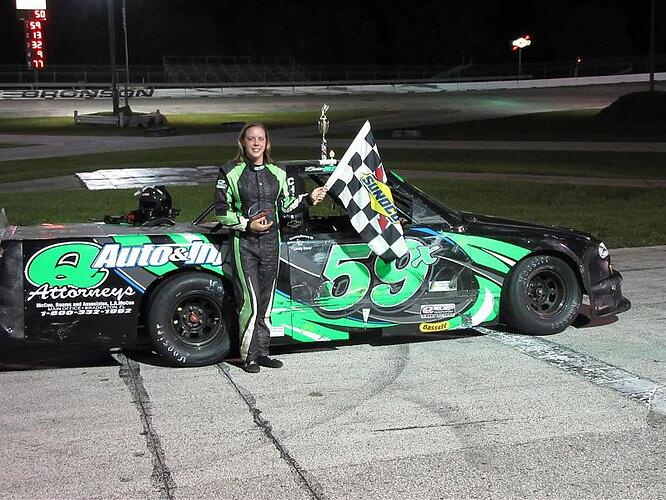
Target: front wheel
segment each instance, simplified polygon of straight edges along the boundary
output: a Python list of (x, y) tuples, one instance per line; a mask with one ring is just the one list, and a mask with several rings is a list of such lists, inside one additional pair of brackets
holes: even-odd
[(517, 264), (503, 290), (503, 316), (510, 327), (522, 333), (531, 334), (554, 334), (565, 330), (575, 319), (579, 313), (582, 300), (582, 291), (576, 276), (570, 266), (560, 258), (548, 255), (538, 255), (527, 258)]
[(222, 360), (229, 353), (229, 338), (224, 311), (224, 302), (225, 292), (223, 282), (217, 277), (204, 273), (191, 272), (178, 275), (166, 281), (155, 290), (149, 304), (147, 328), (156, 351), (173, 365), (180, 366), (200, 366), (213, 364)]

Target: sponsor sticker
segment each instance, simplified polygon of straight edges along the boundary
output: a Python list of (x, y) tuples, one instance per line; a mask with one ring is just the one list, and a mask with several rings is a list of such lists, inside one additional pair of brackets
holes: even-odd
[(303, 171), (306, 173), (332, 173), (335, 169), (335, 165), (314, 165), (310, 166), (306, 166)]
[(169, 263), (180, 262), (184, 265), (220, 265), (222, 261), (221, 251), (212, 244), (199, 240), (195, 240), (185, 244), (145, 244), (137, 246), (126, 246), (116, 243), (103, 245), (91, 265), (92, 270), (100, 269), (102, 270), (135, 267), (144, 267), (151, 266), (158, 267)]
[(371, 208), (378, 213), (385, 216), (395, 223), (399, 223), (400, 218), (395, 207), (389, 186), (378, 180), (374, 174), (367, 174), (360, 179), (361, 182), (366, 188), (370, 194)]
[(426, 320), (432, 320), (445, 318), (449, 318), (455, 316), (455, 304), (427, 304), (425, 305), (421, 305), (420, 310), (420, 315), (421, 319)]
[(448, 330), (451, 324), (447, 321), (441, 321), (443, 322), (431, 323), (423, 323), (419, 324), (419, 330), (424, 333), (428, 333), (444, 331)]
[(429, 291), (433, 292), (437, 292), (457, 290), (457, 286), (448, 281), (430, 281)]
[(28, 260), (24, 272), (27, 284), (25, 300), (26, 308), (31, 308), (31, 314), (49, 318), (68, 316), (119, 315), (130, 314), (134, 311), (136, 291), (129, 285), (115, 286), (107, 281), (110, 275), (109, 270), (92, 268), (92, 263), (101, 247), (94, 242), (59, 242), (40, 249)]

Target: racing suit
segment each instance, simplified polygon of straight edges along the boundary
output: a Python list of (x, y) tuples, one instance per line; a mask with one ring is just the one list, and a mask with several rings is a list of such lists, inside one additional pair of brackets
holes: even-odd
[[(285, 171), (274, 164), (254, 165), (246, 160), (237, 160), (220, 167), (214, 198), (215, 215), (222, 225), (232, 230), (231, 249), (235, 272), (234, 289), (238, 307), (241, 358), (248, 364), (261, 356), (268, 356), (270, 337), (270, 316), (278, 273), (279, 255), (279, 212), (288, 213), (303, 210), (311, 203), (309, 195), (292, 196), (289, 190)], [(253, 218), (264, 214), (273, 224), (267, 231), (259, 233), (250, 230), (250, 222)]]

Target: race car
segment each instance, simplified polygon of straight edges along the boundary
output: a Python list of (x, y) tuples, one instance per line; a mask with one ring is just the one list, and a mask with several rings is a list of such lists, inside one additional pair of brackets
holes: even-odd
[[(270, 320), (272, 344), (343, 341), (358, 333), (385, 336), (424, 336), (501, 323), (524, 334), (553, 334), (565, 330), (579, 315), (584, 295), (588, 297), (590, 318), (622, 313), (631, 307), (621, 291), (622, 277), (613, 267), (605, 244), (591, 235), (568, 229), (503, 219), (451, 210), (386, 167), (387, 178), (409, 251), (399, 259), (388, 262), (375, 255), (354, 229), (344, 208), (333, 197), (326, 213), (305, 213), (282, 216), (279, 276)], [(198, 366), (215, 363), (233, 355), (237, 324), (228, 231), (201, 216), (191, 223), (150, 225), (150, 213), (142, 223), (91, 223), (22, 227), (0, 224), (0, 338), (55, 342), (99, 343), (108, 348), (135, 348), (148, 336), (155, 351), (175, 366)], [(323, 185), (335, 167), (321, 160), (284, 162), (292, 192), (297, 195), (313, 185)]]

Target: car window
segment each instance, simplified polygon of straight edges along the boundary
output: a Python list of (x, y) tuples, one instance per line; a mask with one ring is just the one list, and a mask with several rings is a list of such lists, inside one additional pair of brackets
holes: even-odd
[(439, 224), (450, 227), (459, 226), (461, 223), (461, 215), (454, 210), (447, 207), (428, 193), (407, 182), (399, 175), (389, 170), (388, 184), (392, 191), (396, 205), (404, 204), (405, 210), (409, 210), (415, 224)]
[(398, 184), (389, 180), (389, 186), (393, 194), (394, 202), (399, 211), (406, 215), (408, 219), (414, 224), (440, 224), (449, 225), (443, 216), (430, 205), (425, 202), (416, 192), (410, 192), (404, 189), (404, 184)]
[[(445, 217), (446, 213), (438, 203), (416, 188), (391, 175), (388, 180), (388, 184), (392, 191), (394, 202), (402, 218), (407, 220), (409, 224), (428, 225), (442, 225), (450, 227), (454, 224)], [(352, 231), (346, 210), (335, 197), (329, 196), (319, 205), (309, 208), (304, 218), (308, 225), (318, 231)], [(329, 174), (308, 174), (300, 172), (301, 180), (297, 185), (306, 192), (310, 192), (315, 188), (325, 184)]]

